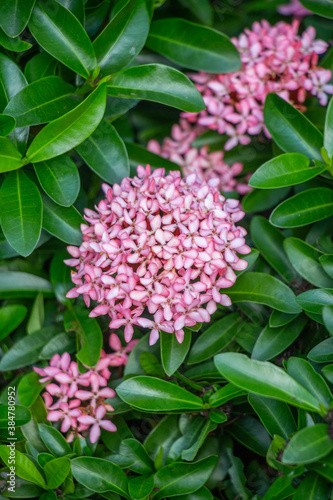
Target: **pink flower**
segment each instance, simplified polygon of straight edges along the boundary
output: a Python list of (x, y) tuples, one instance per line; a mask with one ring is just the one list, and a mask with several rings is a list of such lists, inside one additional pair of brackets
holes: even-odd
[(109, 344), (111, 348), (112, 348), (114, 352), (108, 355), (110, 362), (110, 366), (117, 366), (126, 365), (128, 357), (128, 353), (131, 352), (139, 340), (131, 340), (127, 345), (123, 347), (118, 336), (114, 333), (111, 333), (109, 340)]
[(90, 434), (90, 439), (91, 443), (95, 443), (99, 439), (101, 431), (100, 430), (101, 427), (106, 430), (114, 433), (117, 429), (115, 425), (109, 420), (102, 420), (106, 412), (106, 408), (103, 406), (99, 406), (95, 412), (95, 416), (87, 415), (83, 415), (78, 417), (78, 421), (85, 427), (91, 425)]
[[(81, 294), (88, 304), (92, 299), (97, 303), (89, 316), (109, 315), (111, 329), (124, 328), (125, 339), (127, 343), (131, 341), (135, 325), (151, 329), (150, 344), (156, 343), (161, 330), (175, 335), (181, 343), (184, 335), (183, 326), (192, 326), (198, 321), (209, 321), (214, 302), (213, 293), (221, 304), (220, 294), (216, 294), (216, 289), (232, 286), (236, 278), (234, 271), (248, 264), (237, 255), (251, 252), (244, 239), (246, 231), (235, 224), (244, 216), (237, 200), (227, 200), (219, 193), (214, 178), (205, 183), (194, 173), (182, 179), (178, 171), (172, 171), (166, 175), (163, 168), (152, 171), (147, 164), (146, 168), (139, 165), (136, 178), (124, 178), (120, 185), (115, 184), (113, 188), (103, 185), (106, 198), (99, 203), (95, 211), (85, 210), (86, 224), (82, 225), (83, 243), (77, 250), (70, 249), (71, 254), (76, 257), (72, 274), (75, 293), (69, 292), (71, 296)], [(190, 134), (187, 126), (176, 128), (175, 134), (184, 144)], [(123, 364), (119, 357), (103, 354), (100, 363)], [(111, 342), (118, 352), (122, 349), (117, 337), (111, 336)], [(56, 378), (65, 383), (73, 383), (72, 378), (57, 374)], [(143, 317), (145, 310), (154, 316), (152, 320)], [(126, 360), (123, 349), (120, 353), (120, 358)], [(186, 321), (177, 321), (180, 316), (184, 316)], [(209, 302), (209, 310), (203, 306)]]
[(303, 17), (312, 14), (311, 12), (304, 7), (303, 6), (299, 1), (300, 0), (290, 0), (289, 4), (284, 4), (278, 7), (278, 12), (283, 15), (290, 16)]

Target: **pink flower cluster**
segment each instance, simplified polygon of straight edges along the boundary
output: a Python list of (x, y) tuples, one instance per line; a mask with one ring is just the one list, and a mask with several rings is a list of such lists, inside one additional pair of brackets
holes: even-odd
[(61, 430), (64, 434), (69, 431), (66, 441), (70, 442), (82, 432), (89, 431), (90, 442), (95, 443), (98, 439), (102, 428), (111, 432), (116, 431), (116, 427), (109, 419), (105, 418), (106, 411), (112, 412), (113, 408), (110, 404), (105, 402), (105, 398), (114, 398), (115, 392), (106, 385), (111, 373), (108, 366), (116, 366), (125, 365), (127, 361), (127, 355), (138, 341), (133, 341), (123, 348), (117, 335), (111, 333), (109, 343), (115, 352), (108, 354), (102, 351), (100, 359), (95, 368), (87, 368), (87, 372), (79, 373), (78, 364), (71, 360), (69, 353), (65, 353), (61, 356), (57, 353), (50, 361), (49, 366), (42, 368), (34, 367), (35, 371), (41, 376), (40, 383), (49, 382), (43, 395), (46, 407), (48, 411), (47, 419), (52, 422), (61, 422)]
[[(198, 322), (208, 322), (218, 303), (228, 306), (231, 302), (227, 295), (218, 293), (220, 289), (232, 286), (236, 278), (234, 270), (244, 270), (248, 262), (239, 258), (237, 253), (246, 254), (251, 252), (244, 239), (246, 231), (235, 224), (244, 216), (237, 200), (224, 198), (217, 190), (214, 182), (203, 182), (194, 174), (182, 179), (178, 170), (165, 175), (164, 169), (151, 170), (149, 165), (138, 167), (136, 177), (123, 179), (121, 185), (103, 186), (106, 196), (94, 210), (85, 209), (85, 218), (88, 224), (82, 224), (83, 242), (80, 247), (67, 247), (73, 258), (65, 262), (77, 270), (72, 272), (72, 279), (76, 286), (66, 296), (72, 298), (82, 295), (88, 307), (92, 299), (99, 304), (89, 313), (91, 317), (108, 314), (111, 318), (110, 329), (124, 328), (126, 343), (132, 339), (134, 325), (151, 329), (150, 343), (155, 344), (161, 331), (175, 334), (178, 341), (183, 342), (185, 326), (193, 326)], [(141, 316), (146, 311), (153, 315), (152, 320)]]
[(303, 6), (299, 1), (300, 0), (290, 0), (289, 4), (284, 4), (279, 7), (278, 8), (278, 12), (283, 15), (290, 16), (303, 17), (312, 14), (311, 12), (304, 7)]
[(328, 46), (326, 42), (315, 39), (316, 33), (313, 27), (308, 28), (298, 36), (299, 22), (295, 19), (291, 25), (281, 21), (273, 26), (264, 20), (253, 24), (252, 29), (246, 29), (238, 38), (234, 38), (233, 42), (241, 54), (242, 67), (239, 71), (226, 75), (201, 72), (190, 75), (202, 95), (207, 109), (199, 113), (182, 113), (190, 123), (216, 130), (221, 134), (225, 134), (229, 137), (224, 149), (229, 150), (239, 144), (249, 144), (251, 135), (256, 135), (263, 131), (269, 138), (269, 134), (264, 125), (263, 110), (266, 97), (269, 93), (275, 93), (290, 102), (301, 110), (305, 110), (304, 101), (309, 94), (318, 97), (320, 105), (327, 105), (327, 94), (333, 94), (333, 85), (329, 84), (332, 75), (330, 70), (318, 67), (318, 55), (324, 53)]

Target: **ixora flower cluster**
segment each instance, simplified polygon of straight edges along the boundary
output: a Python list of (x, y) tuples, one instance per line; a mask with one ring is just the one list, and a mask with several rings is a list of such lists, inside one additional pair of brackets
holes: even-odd
[[(217, 190), (215, 181), (203, 182), (194, 174), (182, 179), (179, 172), (174, 171), (166, 175), (164, 169), (151, 170), (149, 165), (138, 167), (136, 177), (123, 179), (120, 186), (116, 184), (111, 188), (104, 184), (103, 188), (106, 196), (94, 210), (85, 209), (85, 218), (88, 224), (82, 224), (83, 240), (82, 246), (67, 248), (73, 258), (64, 262), (76, 268), (72, 273), (72, 279), (76, 286), (66, 296), (72, 298), (82, 295), (88, 307), (91, 299), (99, 304), (90, 313), (91, 317), (108, 314), (111, 318), (110, 329), (124, 327), (126, 342), (131, 341), (134, 325), (151, 329), (150, 344), (155, 344), (161, 330), (175, 335), (179, 342), (183, 342), (185, 326), (193, 326), (198, 322), (208, 322), (218, 303), (227, 306), (231, 303), (227, 295), (218, 293), (220, 289), (232, 286), (236, 278), (234, 271), (244, 270), (248, 264), (236, 254), (248, 254), (251, 250), (245, 243), (245, 230), (235, 224), (244, 216), (237, 200), (224, 198)], [(141, 316), (145, 310), (154, 316), (152, 320)]]
[(122, 347), (119, 337), (112, 332), (109, 341), (110, 346), (115, 352), (108, 354), (102, 351), (100, 359), (95, 368), (87, 368), (87, 372), (79, 373), (78, 364), (71, 360), (69, 353), (65, 353), (61, 356), (57, 353), (50, 361), (49, 366), (42, 368), (34, 367), (35, 371), (41, 376), (40, 383), (49, 382), (43, 395), (46, 408), (48, 412), (47, 419), (52, 422), (61, 422), (61, 432), (68, 433), (66, 441), (71, 442), (75, 436), (79, 436), (82, 432), (89, 433), (90, 442), (95, 443), (98, 439), (102, 428), (112, 432), (117, 430), (115, 425), (105, 417), (106, 412), (113, 412), (113, 407), (106, 402), (106, 398), (114, 398), (115, 392), (107, 386), (107, 382), (111, 375), (109, 367), (125, 365), (128, 357), (127, 353), (132, 350), (137, 341), (133, 340), (126, 347)]

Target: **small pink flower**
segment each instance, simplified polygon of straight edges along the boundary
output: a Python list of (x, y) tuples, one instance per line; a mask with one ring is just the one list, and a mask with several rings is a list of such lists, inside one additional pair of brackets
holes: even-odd
[(111, 348), (112, 348), (114, 352), (108, 355), (110, 362), (110, 366), (117, 366), (126, 365), (128, 359), (128, 355), (133, 349), (139, 340), (131, 340), (127, 345), (123, 347), (119, 338), (115, 333), (111, 333), (109, 340), (109, 344)]
[(95, 443), (99, 439), (101, 431), (100, 429), (101, 427), (106, 430), (114, 433), (117, 429), (115, 425), (109, 420), (102, 420), (106, 413), (106, 409), (104, 406), (100, 406), (96, 409), (95, 416), (85, 415), (79, 416), (77, 420), (84, 426), (92, 426), (90, 430), (90, 439), (91, 443)]

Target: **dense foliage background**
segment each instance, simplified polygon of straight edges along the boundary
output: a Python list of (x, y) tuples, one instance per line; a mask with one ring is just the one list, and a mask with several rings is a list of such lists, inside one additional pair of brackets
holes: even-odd
[[(92, 498), (207, 500), (211, 499), (326, 500), (331, 497), (333, 478), (333, 246), (332, 235), (333, 201), (333, 104), (321, 105), (316, 97), (307, 94), (304, 108), (297, 108), (272, 93), (266, 99), (264, 113), (266, 133), (252, 136), (250, 143), (231, 148), (223, 158), (228, 166), (240, 161), (244, 168), (235, 183), (248, 180), (252, 190), (242, 197), (244, 189), (225, 193), (225, 197), (240, 198), (246, 216), (240, 224), (248, 230), (247, 243), (251, 248), (246, 271), (238, 271), (236, 283), (226, 292), (231, 299), (231, 307), (219, 305), (210, 322), (189, 327), (181, 344), (171, 335), (162, 331), (156, 344), (149, 346), (149, 330), (139, 326), (134, 329), (135, 342), (126, 348), (122, 327), (111, 341), (108, 317), (91, 318), (83, 299), (65, 297), (73, 286), (66, 247), (81, 245), (84, 207), (93, 208), (104, 196), (100, 183), (114, 184), (134, 174), (139, 164), (179, 171), (178, 163), (147, 150), (147, 143), (153, 139), (161, 143), (178, 121), (180, 112), (199, 113), (206, 108), (201, 94), (186, 74), (201, 71), (224, 75), (241, 69), (241, 58), (229, 37), (238, 36), (255, 21), (292, 22), (292, 17), (281, 17), (282, 0), (221, 1), (197, 0), (19, 0), (0, 3), (0, 238), (0, 366), (3, 389), (0, 396), (0, 454), (1, 460), (0, 497), (46, 500)], [(86, 432), (68, 434), (55, 414), (52, 423), (47, 418), (50, 404), (40, 396), (58, 369), (57, 360), (48, 373), (49, 362), (59, 353), (66, 371), (69, 361), (68, 352), (79, 371), (106, 378), (103, 384), (114, 390), (97, 396), (108, 405), (100, 438)], [(300, 0), (309, 11), (301, 20), (300, 33), (310, 26), (317, 28), (317, 36), (330, 44), (332, 37), (333, 4), (331, 0)], [(210, 152), (223, 150), (228, 137), (215, 130), (204, 130), (195, 140), (196, 147), (208, 146)], [(11, 455), (8, 438), (13, 427), (15, 413), (16, 491), (8, 489)], [(318, 66), (330, 70), (333, 66), (332, 48), (319, 58)], [(111, 378), (100, 363), (106, 352), (111, 360)], [(60, 383), (75, 384), (77, 375)]]

